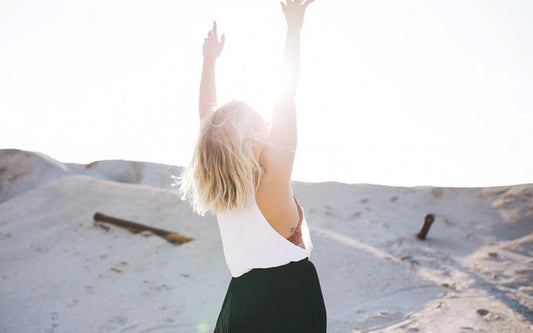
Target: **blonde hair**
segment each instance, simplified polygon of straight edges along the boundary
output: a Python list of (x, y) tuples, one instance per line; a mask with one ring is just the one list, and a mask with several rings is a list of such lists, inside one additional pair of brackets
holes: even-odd
[(224, 105), (213, 112), (203, 121), (191, 162), (178, 179), (182, 200), (190, 200), (194, 211), (201, 215), (210, 210), (215, 214), (235, 208), (243, 208), (249, 206), (249, 201), (254, 195), (263, 171), (253, 152), (253, 146), (258, 143), (265, 144), (265, 135), (255, 130), (258, 122), (263, 121), (260, 114), (244, 102), (234, 101)]

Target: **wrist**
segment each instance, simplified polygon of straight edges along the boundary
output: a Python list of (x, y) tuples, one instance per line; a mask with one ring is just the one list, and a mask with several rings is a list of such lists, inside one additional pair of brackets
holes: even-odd
[(214, 67), (216, 64), (216, 58), (208, 58), (204, 57), (203, 60), (203, 65), (205, 66), (209, 66)]
[(300, 28), (296, 27), (291, 27), (290, 25), (287, 29), (287, 35), (290, 36), (298, 36), (300, 35), (301, 27)]

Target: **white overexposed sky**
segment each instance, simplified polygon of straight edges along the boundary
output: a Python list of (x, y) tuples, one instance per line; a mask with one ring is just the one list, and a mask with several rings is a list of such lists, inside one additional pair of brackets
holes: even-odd
[[(294, 180), (384, 184), (388, 185), (491, 186), (533, 182), (533, 2), (526, 0), (402, 0), (316, 0), (308, 9), (302, 37), (302, 67), (298, 100), (299, 144), (293, 176)], [(275, 97), (273, 84), (281, 59), (285, 25), (278, 0), (128, 1), (2, 0), (0, 4), (0, 148), (15, 148), (43, 152), (60, 161), (83, 163), (105, 159), (126, 159), (185, 165), (190, 157), (198, 129), (197, 101), (201, 64), (201, 44), (214, 18), (227, 38), (226, 47), (217, 65), (219, 103), (243, 98), (269, 118)]]

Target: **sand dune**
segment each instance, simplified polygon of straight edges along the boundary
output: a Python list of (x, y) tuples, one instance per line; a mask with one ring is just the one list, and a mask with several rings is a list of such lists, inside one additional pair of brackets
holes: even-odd
[(96, 161), (88, 164), (62, 163), (42, 153), (24, 151), (13, 149), (0, 150), (0, 203), (26, 191), (53, 181), (59, 178), (74, 175), (87, 175), (92, 177), (124, 183), (138, 184), (170, 189), (171, 187), (170, 176), (179, 174), (181, 167), (154, 163), (118, 160)]
[[(1, 245), (0, 332), (211, 332), (230, 277), (225, 265), (216, 222), (213, 217), (198, 218), (170, 189), (170, 174), (178, 174), (178, 168), (151, 163), (120, 161), (105, 161), (84, 165), (60, 163), (43, 154), (13, 150), (0, 151), (0, 235)], [(533, 184), (493, 188), (445, 188), (425, 187), (403, 188), (359, 184), (321, 183), (294, 183), (295, 193), (304, 207), (315, 246), (312, 258), (319, 272), (328, 311), (328, 332), (533, 332)], [(134, 234), (118, 227), (95, 224), (92, 215), (97, 211), (180, 233), (196, 239), (179, 247), (151, 234)], [(426, 213), (433, 213), (436, 218), (425, 242), (414, 237)]]

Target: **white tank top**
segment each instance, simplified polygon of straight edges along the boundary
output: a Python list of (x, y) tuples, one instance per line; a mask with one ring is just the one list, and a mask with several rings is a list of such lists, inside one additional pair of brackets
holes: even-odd
[[(293, 261), (298, 261), (310, 256), (313, 247), (302, 207), (302, 218), (301, 227), (302, 239), (305, 249), (296, 245), (277, 232), (267, 221), (253, 198), (249, 207), (241, 210), (236, 209), (226, 212), (217, 213), (217, 218), (227, 265), (233, 277), (238, 277), (255, 268), (265, 268), (281, 266)], [(295, 199), (297, 206), (299, 204)]]

